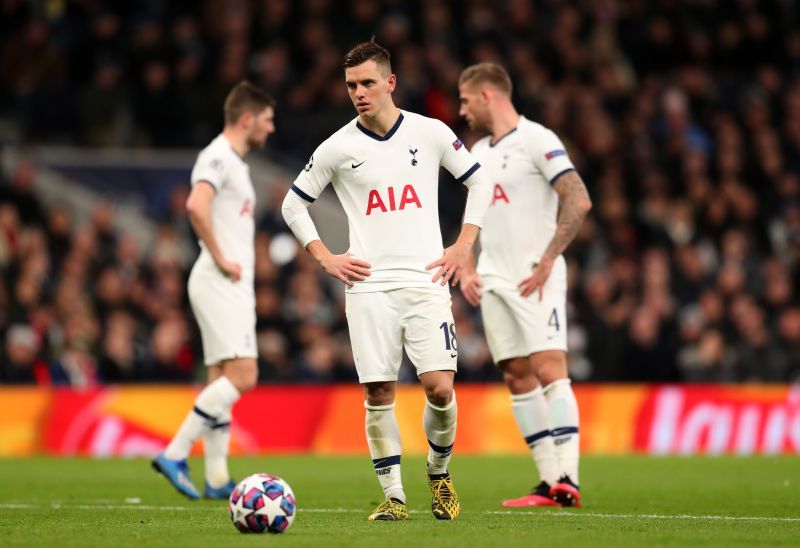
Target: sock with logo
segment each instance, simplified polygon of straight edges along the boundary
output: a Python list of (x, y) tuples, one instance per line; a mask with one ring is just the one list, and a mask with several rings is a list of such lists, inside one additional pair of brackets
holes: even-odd
[(208, 484), (213, 488), (218, 488), (226, 484), (230, 481), (227, 458), (228, 454), (230, 438), (231, 410), (229, 409), (217, 418), (217, 422), (203, 433), (203, 437), (205, 452), (205, 477)]
[(547, 400), (550, 422), (550, 428), (555, 448), (556, 457), (558, 462), (560, 475), (567, 475), (577, 486), (578, 482), (579, 446), (579, 418), (578, 405), (572, 389), (570, 378), (555, 380), (544, 388), (544, 393)]
[(533, 391), (522, 394), (512, 394), (512, 411), (520, 432), (529, 448), (540, 475), (540, 479), (552, 486), (559, 478), (559, 470), (552, 436), (549, 428), (550, 420), (548, 409), (548, 405), (541, 387), (537, 387)]
[(369, 404), (365, 401), (366, 416), (365, 425), (367, 441), (376, 474), (386, 498), (395, 498), (405, 502), (406, 498), (402, 485), (401, 472), (401, 455), (402, 451), (400, 433), (394, 410), (395, 404), (375, 406)]
[(442, 407), (435, 406), (427, 400), (423, 414), (423, 426), (428, 441), (429, 449), (427, 463), (428, 474), (433, 475), (443, 474), (447, 472), (447, 467), (450, 460), (456, 434), (457, 420), (457, 404), (454, 392), (451, 402)]
[(239, 392), (227, 377), (221, 376), (204, 388), (196, 398), (194, 407), (188, 414), (177, 432), (165, 450), (165, 458), (172, 460), (181, 460), (187, 458), (195, 441), (206, 431), (219, 422), (219, 418), (225, 416), (240, 396)]

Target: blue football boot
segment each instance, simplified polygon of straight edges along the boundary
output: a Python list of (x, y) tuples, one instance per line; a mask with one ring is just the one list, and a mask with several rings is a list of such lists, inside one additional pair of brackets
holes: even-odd
[(204, 498), (216, 500), (225, 500), (229, 499), (231, 494), (236, 487), (236, 483), (234, 480), (230, 479), (227, 483), (217, 488), (214, 488), (209, 485), (207, 481), (205, 482), (204, 493)]
[(156, 458), (152, 460), (151, 464), (156, 471), (165, 476), (170, 483), (182, 494), (191, 499), (199, 499), (200, 495), (189, 476), (188, 466), (186, 460), (175, 461), (167, 459), (163, 453), (159, 453)]

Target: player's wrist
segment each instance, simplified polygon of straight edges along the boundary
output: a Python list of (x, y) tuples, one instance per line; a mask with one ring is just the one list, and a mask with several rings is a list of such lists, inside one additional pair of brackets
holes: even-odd
[(540, 264), (544, 264), (544, 265), (552, 267), (555, 261), (555, 257), (554, 257), (547, 253), (545, 253), (540, 259)]
[(328, 249), (324, 246), (320, 240), (314, 240), (308, 244), (307, 249), (312, 256), (318, 263), (322, 264), (333, 256)]

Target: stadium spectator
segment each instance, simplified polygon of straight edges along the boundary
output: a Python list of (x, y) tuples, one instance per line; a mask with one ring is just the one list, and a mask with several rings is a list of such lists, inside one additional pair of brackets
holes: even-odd
[[(402, 80), (396, 92), (399, 104), (450, 123), (468, 146), (476, 139), (457, 119), (456, 79), (463, 66), (485, 60), (501, 61), (511, 72), (520, 113), (551, 128), (563, 138), (597, 205), (569, 250), (571, 350), (570, 373), (583, 380), (787, 381), (800, 378), (800, 49), (800, 10), (791, 2), (622, 3), (429, 1), (412, 10), (399, 1), (317, 2), (206, 0), (198, 3), (51, 2), (43, 13), (26, 2), (12, 3), (0, 22), (0, 128), (10, 128), (22, 143), (109, 146), (195, 147), (212, 139), (223, 124), (218, 106), (233, 83), (246, 76), (278, 98), (278, 131), (270, 141), (273, 156), (296, 172), (317, 143), (352, 117), (338, 61), (345, 50), (373, 34), (390, 46)], [(188, 182), (171, 199), (149, 250), (110, 226), (114, 211), (99, 203), (88, 222), (65, 204), (44, 205), (36, 191), (37, 163), (26, 160), (0, 174), (0, 337), (4, 354), (11, 339), (16, 362), (24, 362), (31, 348), (26, 329), (33, 331), (39, 368), (13, 370), (28, 382), (91, 383), (193, 378), (185, 356), (199, 357), (199, 339), (182, 289), (196, 247), (182, 209)], [(277, 180), (258, 225), (256, 273), (261, 379), (314, 381), (353, 375), (339, 292), (300, 253), (282, 263), (268, 251), (285, 231), (278, 206), (289, 182)], [(477, 316), (461, 309), (454, 294), (464, 380), (494, 379)], [(455, 185), (442, 184), (440, 214), (445, 240), (451, 240), (465, 199)]]

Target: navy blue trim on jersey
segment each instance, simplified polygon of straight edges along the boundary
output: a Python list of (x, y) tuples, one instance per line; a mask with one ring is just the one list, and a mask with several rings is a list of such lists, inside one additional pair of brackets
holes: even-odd
[(293, 191), (299, 196), (303, 199), (310, 203), (314, 203), (316, 199), (310, 196), (303, 191), (295, 185), (293, 184), (291, 188), (292, 192)]
[(210, 428), (214, 429), (218, 429), (230, 427), (230, 422), (226, 422), (222, 423), (217, 423), (215, 424)]
[(550, 181), (550, 186), (554, 185), (557, 180), (563, 175), (567, 173), (572, 171), (576, 171), (574, 167), (570, 167), (560, 172), (553, 177)]
[(551, 435), (551, 431), (546, 429), (537, 433), (525, 437), (525, 441), (527, 445), (531, 446), (536, 442)]
[(558, 437), (570, 434), (578, 434), (578, 427), (563, 427), (559, 428), (555, 428), (551, 430), (552, 437)]
[(369, 137), (379, 141), (387, 141), (395, 134), (398, 129), (404, 118), (402, 111), (397, 120), (390, 130), (383, 136), (381, 136), (375, 133), (361, 125), (359, 121), (356, 121), (356, 127)]
[(214, 423), (218, 422), (216, 418), (203, 411), (196, 406), (194, 406), (193, 409), (194, 412), (203, 418)]
[(373, 465), (376, 470), (382, 468), (388, 467), (394, 465), (399, 465), (401, 461), (401, 455), (395, 455), (386, 457), (383, 458), (373, 459)]
[(200, 183), (204, 183), (210, 186), (211, 186), (215, 193), (215, 195), (218, 191), (218, 189), (216, 185), (210, 181), (205, 179), (195, 181), (195, 185)]
[(429, 445), (435, 452), (445, 456), (451, 453), (453, 448), (453, 443), (448, 446), (439, 446), (428, 440)]
[(494, 147), (504, 139), (515, 132), (517, 129), (517, 127), (515, 127), (509, 131), (498, 139), (497, 141), (493, 143), (490, 138), (489, 145), (489, 146), (493, 148)]
[(470, 169), (461, 176), (456, 179), (457, 184), (458, 183), (462, 183), (468, 179), (477, 169), (481, 167), (480, 163), (476, 162)]

